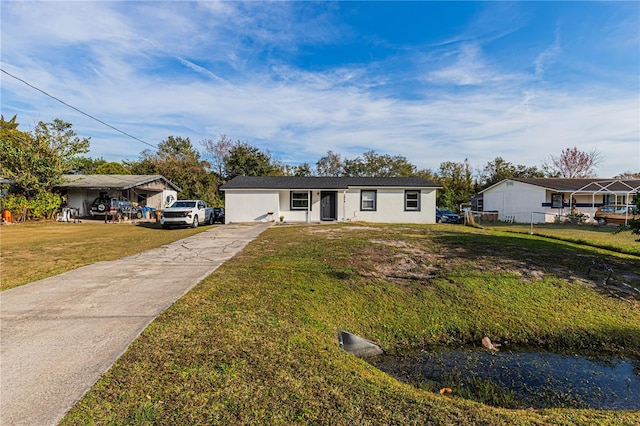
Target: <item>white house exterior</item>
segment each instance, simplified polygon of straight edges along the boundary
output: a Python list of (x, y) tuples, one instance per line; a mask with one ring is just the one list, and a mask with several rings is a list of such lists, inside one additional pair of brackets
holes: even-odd
[(440, 187), (434, 183), (418, 178), (318, 177), (292, 177), (288, 176), (268, 177), (252, 177), (238, 176), (220, 188), (225, 194), (226, 222), (278, 221), (281, 216), (288, 222), (351, 221), (362, 221), (382, 223), (413, 223), (426, 224), (435, 223), (436, 191)]
[(525, 223), (537, 223), (554, 222), (558, 219), (575, 211), (589, 215), (591, 219), (598, 207), (610, 204), (625, 204), (631, 202), (634, 193), (640, 191), (640, 180), (598, 179), (529, 178), (514, 178), (503, 180), (481, 192), (482, 200), (482, 211), (498, 213), (498, 220)]
[(64, 183), (55, 187), (66, 196), (68, 206), (79, 210), (79, 216), (88, 216), (93, 200), (103, 194), (109, 197), (118, 198), (127, 198), (133, 202), (145, 206), (157, 209), (165, 207), (169, 199), (175, 200), (180, 188), (161, 175), (63, 175)]

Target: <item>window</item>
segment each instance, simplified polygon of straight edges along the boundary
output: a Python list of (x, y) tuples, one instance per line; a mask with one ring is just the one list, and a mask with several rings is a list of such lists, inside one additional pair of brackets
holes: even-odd
[(563, 194), (552, 194), (552, 208), (562, 208), (563, 206)]
[(291, 210), (307, 210), (309, 206), (309, 192), (291, 192)]
[(361, 190), (361, 210), (376, 211), (376, 205), (377, 191), (373, 190)]
[(420, 191), (414, 190), (406, 190), (405, 193), (405, 211), (420, 211)]

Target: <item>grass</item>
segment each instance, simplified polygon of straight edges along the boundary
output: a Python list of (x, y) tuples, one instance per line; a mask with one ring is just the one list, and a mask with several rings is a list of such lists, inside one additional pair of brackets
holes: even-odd
[[(605, 226), (600, 226), (589, 224), (576, 225), (574, 224), (534, 224), (533, 229), (533, 234), (577, 243), (635, 255), (640, 257), (640, 245), (638, 242), (638, 235), (635, 235), (628, 231), (616, 233), (618, 227), (613, 225)], [(531, 232), (531, 226), (526, 224), (488, 223), (482, 224), (489, 229), (493, 229), (527, 234)]]
[(640, 359), (640, 309), (637, 301), (623, 301), (609, 296), (586, 277), (585, 262), (593, 256), (639, 271), (640, 258), (540, 237), (447, 226), (374, 226), (341, 224), (330, 226), (292, 226), (271, 228), (157, 318), (63, 420), (62, 424), (399, 424), (639, 424), (640, 413), (569, 409), (515, 410), (491, 407), (462, 398), (458, 389), (447, 395), (421, 390), (391, 378), (367, 363), (339, 349), (336, 334), (339, 327), (379, 342), (389, 353), (432, 345), (478, 345), (485, 334), (500, 343), (577, 351), (592, 351)]
[(207, 227), (167, 230), (161, 230), (158, 223), (142, 223), (135, 225), (131, 223), (115, 224), (105, 224), (100, 221), (90, 221), (86, 220), (79, 224), (52, 222), (34, 222), (0, 227), (0, 265), (1, 269), (0, 282), (0, 290), (4, 290), (51, 276), (95, 262), (112, 260), (142, 252), (189, 236), (207, 229)]

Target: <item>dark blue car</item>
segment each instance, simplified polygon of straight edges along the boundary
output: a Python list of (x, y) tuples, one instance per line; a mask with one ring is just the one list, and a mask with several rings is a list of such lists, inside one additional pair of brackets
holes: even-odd
[(436, 211), (436, 223), (454, 223), (459, 224), (463, 222), (461, 216), (449, 210), (445, 209), (437, 208)]

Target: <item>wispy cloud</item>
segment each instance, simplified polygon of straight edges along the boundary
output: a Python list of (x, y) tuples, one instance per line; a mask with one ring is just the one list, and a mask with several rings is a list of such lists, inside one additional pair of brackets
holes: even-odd
[(562, 50), (560, 45), (558, 33), (556, 31), (556, 38), (554, 44), (549, 47), (542, 52), (536, 57), (535, 62), (535, 77), (539, 79), (543, 78), (546, 68), (552, 65), (555, 60)]
[(200, 73), (217, 81), (224, 82), (226, 81), (219, 77), (212, 72), (203, 67), (200, 66), (192, 62), (178, 56), (176, 57), (182, 64), (198, 73)]

